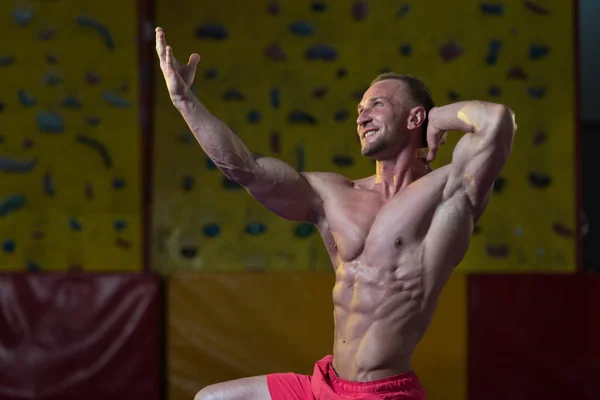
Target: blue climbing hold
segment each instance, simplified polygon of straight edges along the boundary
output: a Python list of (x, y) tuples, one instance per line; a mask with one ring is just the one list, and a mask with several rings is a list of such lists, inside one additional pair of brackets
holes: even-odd
[(527, 90), (528, 94), (532, 97), (536, 99), (540, 99), (542, 98), (546, 95), (547, 89), (548, 88), (541, 86), (538, 86), (534, 87), (529, 87)]
[(218, 77), (218, 70), (216, 69), (210, 69), (205, 72), (205, 78), (209, 80), (210, 80), (214, 79)]
[(545, 45), (533, 44), (530, 46), (529, 53), (529, 57), (534, 60), (537, 60), (544, 57), (549, 53), (550, 49), (549, 47)]
[(409, 44), (404, 44), (400, 46), (399, 50), (399, 54), (400, 54), (403, 56), (410, 56), (412, 53), (412, 46)]
[(294, 35), (299, 36), (312, 36), (314, 32), (314, 28), (308, 23), (303, 21), (295, 21), (289, 25), (289, 29)]
[(338, 55), (337, 51), (333, 47), (329, 45), (322, 44), (318, 44), (312, 46), (308, 48), (305, 55), (307, 59), (312, 60), (333, 61), (337, 59)]
[(250, 110), (247, 115), (247, 118), (249, 122), (254, 123), (258, 123), (261, 119), (261, 114), (259, 111), (255, 110)]
[(26, 268), (28, 272), (38, 272), (42, 269), (41, 268), (38, 264), (33, 261), (29, 260), (26, 264)]
[(94, 126), (98, 126), (101, 122), (101, 121), (100, 117), (94, 116), (87, 116), (85, 120), (88, 125)]
[(107, 47), (112, 51), (115, 47), (115, 43), (108, 29), (105, 25), (98, 21), (85, 17), (78, 17), (75, 21), (77, 25), (84, 27), (88, 27), (94, 29), (102, 38)]
[(188, 192), (194, 189), (195, 181), (194, 177), (190, 176), (185, 176), (182, 178), (181, 185), (182, 189), (187, 192)]
[(63, 79), (62, 77), (56, 74), (50, 73), (49, 73), (44, 76), (44, 82), (49, 86), (56, 86), (62, 83)]
[(206, 165), (207, 169), (214, 170), (218, 169), (217, 167), (211, 159), (207, 157), (206, 160)]
[(26, 205), (27, 201), (26, 197), (20, 194), (14, 194), (5, 198), (0, 201), (0, 217), (4, 217), (11, 213), (20, 209)]
[(325, 1), (323, 0), (316, 0), (311, 3), (311, 7), (312, 11), (317, 12), (323, 12), (327, 10), (327, 5)]
[(27, 161), (18, 161), (8, 157), (0, 156), (0, 172), (20, 173), (24, 173), (29, 172), (37, 165), (37, 159), (34, 158)]
[(353, 165), (354, 163), (354, 158), (348, 155), (337, 155), (332, 158), (332, 162), (336, 165), (340, 167), (349, 167)]
[(50, 112), (40, 111), (37, 115), (36, 119), (38, 127), (41, 132), (54, 134), (63, 133), (65, 128), (63, 118), (59, 115), (55, 113)]
[(279, 109), (280, 105), (280, 92), (278, 88), (271, 88), (270, 91), (270, 99), (271, 105), (275, 110)]
[(73, 108), (77, 109), (82, 107), (82, 103), (81, 102), (77, 97), (73, 96), (68, 96), (62, 101), (62, 106), (68, 108)]
[(203, 234), (208, 237), (214, 237), (220, 234), (220, 226), (214, 223), (208, 223), (204, 225), (203, 230)]
[(500, 87), (494, 85), (489, 88), (489, 92), (490, 96), (494, 97), (498, 97), (501, 95), (501, 91)]
[(337, 70), (336, 73), (337, 78), (341, 79), (342, 78), (346, 77), (348, 75), (348, 71), (347, 69), (342, 67)]
[(251, 222), (246, 225), (245, 229), (245, 233), (252, 235), (259, 235), (265, 233), (267, 230), (267, 226), (262, 223), (258, 222)]
[(241, 101), (246, 100), (244, 96), (239, 90), (234, 88), (231, 88), (227, 90), (223, 96), (224, 101)]
[(294, 230), (295, 236), (301, 238), (306, 238), (312, 235), (316, 230), (314, 226), (314, 225), (307, 223), (301, 223), (296, 226)]
[(48, 53), (45, 55), (45, 59), (48, 64), (52, 65), (56, 65), (58, 62), (58, 58), (55, 54), (49, 53)]
[(122, 219), (117, 219), (119, 220), (115, 220), (113, 224), (115, 230), (118, 231), (122, 231), (126, 228), (127, 224), (127, 222), (126, 221)]
[(313, 116), (306, 112), (299, 110), (294, 110), (289, 113), (288, 117), (288, 121), (293, 124), (309, 124), (313, 125), (317, 124), (317, 119)]
[(36, 105), (37, 104), (37, 100), (23, 90), (19, 90), (18, 93), (18, 97), (20, 104), (24, 107), (31, 107)]
[(496, 64), (500, 54), (500, 52), (502, 48), (502, 42), (499, 40), (492, 40), (489, 44), (488, 54), (486, 58), (486, 64), (490, 65), (494, 65)]
[(16, 243), (11, 239), (7, 239), (9, 240), (5, 240), (2, 245), (3, 251), (8, 254), (13, 254), (16, 249)]
[(81, 222), (77, 219), (73, 217), (69, 219), (69, 226), (72, 230), (77, 231), (81, 231), (83, 228), (83, 226)]
[(227, 30), (224, 25), (218, 24), (205, 24), (196, 29), (195, 33), (197, 38), (204, 39), (223, 40), (228, 38), (229, 34)]
[(31, 10), (20, 8), (16, 8), (13, 12), (13, 19), (18, 25), (22, 27), (27, 25), (33, 18), (34, 14)]
[(341, 110), (336, 111), (334, 115), (334, 120), (337, 122), (343, 122), (348, 119), (349, 114), (348, 110), (344, 109), (339, 109)]
[(222, 179), (222, 187), (226, 190), (239, 190), (244, 188), (236, 182), (231, 180), (224, 176)]
[(116, 190), (122, 190), (126, 185), (126, 183), (123, 179), (119, 178), (115, 178), (112, 183), (113, 188)]
[(42, 179), (42, 183), (44, 192), (49, 196), (53, 196), (55, 193), (55, 185), (54, 181), (52, 177), (49, 173), (45, 173)]
[(114, 106), (121, 108), (128, 108), (132, 105), (130, 101), (108, 90), (104, 90), (102, 94), (103, 97), (105, 101)]
[(480, 10), (481, 8), (482, 13), (489, 15), (503, 15), (504, 13), (504, 5), (502, 4), (485, 3), (480, 5)]
[(398, 19), (399, 18), (402, 18), (406, 16), (411, 10), (411, 8), (410, 4), (403, 4), (399, 10), (397, 14)]
[(452, 90), (451, 89), (447, 94), (449, 100), (454, 101), (456, 101), (460, 99), (460, 94)]
[(4, 56), (0, 55), (0, 66), (4, 67), (13, 64), (15, 60), (15, 58), (10, 56)]

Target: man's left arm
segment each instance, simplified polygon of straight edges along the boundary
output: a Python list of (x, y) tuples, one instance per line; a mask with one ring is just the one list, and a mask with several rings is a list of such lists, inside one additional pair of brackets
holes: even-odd
[(461, 131), (465, 133), (455, 147), (443, 196), (445, 200), (451, 198), (460, 191), (464, 191), (473, 210), (475, 219), (483, 212), (491, 189), (507, 160), (511, 151), (516, 128), (514, 112), (504, 105), (478, 101), (469, 101), (456, 103), (432, 109), (429, 114), (429, 124), (427, 136), (429, 150), (428, 162), (434, 159), (443, 136), (448, 131)]

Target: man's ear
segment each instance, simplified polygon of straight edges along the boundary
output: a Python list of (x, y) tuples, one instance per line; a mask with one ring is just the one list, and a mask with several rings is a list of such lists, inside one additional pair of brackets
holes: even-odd
[(420, 128), (425, 122), (427, 117), (427, 113), (424, 107), (418, 106), (411, 109), (407, 122), (407, 129), (411, 130), (415, 130)]

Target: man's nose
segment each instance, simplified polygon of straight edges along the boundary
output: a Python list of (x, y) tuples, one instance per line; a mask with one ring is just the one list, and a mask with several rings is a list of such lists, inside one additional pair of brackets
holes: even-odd
[(369, 115), (369, 114), (365, 112), (361, 112), (358, 117), (357, 120), (357, 124), (360, 126), (362, 126), (372, 121), (372, 119)]

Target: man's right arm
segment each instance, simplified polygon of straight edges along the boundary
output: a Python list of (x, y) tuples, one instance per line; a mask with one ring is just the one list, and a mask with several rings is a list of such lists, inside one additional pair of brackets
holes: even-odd
[(278, 159), (267, 157), (255, 158), (252, 153), (231, 129), (208, 111), (192, 93), (188, 93), (185, 97), (178, 101), (174, 101), (174, 105), (179, 110), (199, 144), (207, 155), (220, 170), (231, 180), (246, 188), (251, 195), (267, 208), (276, 214), (286, 219), (316, 223), (321, 211), (322, 202), (305, 175), (298, 173), (292, 166)]

